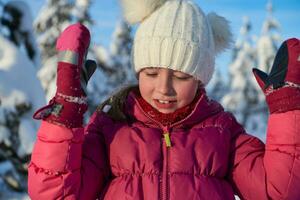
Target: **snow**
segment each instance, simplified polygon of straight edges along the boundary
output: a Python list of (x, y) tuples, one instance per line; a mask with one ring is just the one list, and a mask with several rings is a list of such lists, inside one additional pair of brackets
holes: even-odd
[(35, 141), (36, 137), (35, 138), (38, 127), (36, 123), (32, 123), (33, 120), (29, 118), (28, 118), (21, 120), (19, 127), (19, 135), (20, 141), (22, 141), (18, 149), (18, 152), (17, 152), (20, 157), (22, 157), (26, 155), (30, 155), (33, 149), (33, 145)]
[(208, 85), (206, 87), (207, 93), (209, 97), (219, 102), (224, 95), (228, 92), (228, 89), (227, 84), (224, 79), (224, 75), (222, 74), (221, 74), (220, 70), (217, 69), (219, 68), (216, 68), (212, 78)]
[(58, 57), (54, 56), (46, 60), (44, 64), (45, 67), (43, 67), (39, 70), (37, 75), (41, 82), (43, 88), (45, 89), (46, 93), (46, 98), (47, 102), (55, 95), (56, 89), (56, 80), (57, 62), (57, 58)]
[(104, 63), (109, 66), (113, 65), (113, 60), (112, 60), (110, 55), (108, 51), (103, 46), (99, 45), (95, 45), (93, 49), (93, 50), (95, 57), (97, 57), (98, 60), (101, 60), (102, 63)]
[(7, 161), (0, 163), (0, 173), (2, 176), (3, 172), (7, 171), (12, 168), (13, 168), (13, 166), (10, 161)]
[[(24, 53), (18, 49), (15, 45), (2, 36), (0, 34), (0, 98), (1, 102), (0, 111), (0, 143), (4, 143), (8, 147), (15, 149), (17, 154), (20, 158), (31, 154), (34, 142), (36, 138), (36, 133), (39, 126), (40, 122), (32, 119), (32, 116), (35, 110), (46, 104), (45, 103), (45, 95), (37, 76), (37, 70), (33, 64)], [(0, 183), (1, 187), (0, 192), (0, 199), (29, 199), (26, 193), (17, 193), (10, 191), (11, 189), (3, 182), (4, 180), (0, 178)], [(18, 117), (19, 123), (17, 130), (19, 145), (14, 147), (11, 140), (13, 130), (11, 130), (5, 125), (7, 120), (9, 120), (13, 117)], [(8, 161), (0, 162), (0, 173), (3, 179), (3, 174), (10, 173), (14, 173), (16, 177), (17, 172), (14, 170), (14, 166)], [(30, 108), (30, 110), (17, 116), (14, 114), (22, 112), (19, 110), (22, 106), (26, 108)]]
[(258, 60), (258, 65), (257, 67), (263, 71), (268, 72), (269, 72), (269, 69), (271, 66), (275, 57), (276, 51), (277, 49), (272, 38), (267, 35), (263, 35), (258, 39), (257, 46)]
[(15, 0), (11, 0), (5, 5), (10, 6), (11, 6), (18, 9), (18, 10), (23, 11), (22, 14), (22, 18), (20, 26), (20, 31), (25, 32), (26, 32), (32, 31), (32, 23), (33, 19), (31, 13), (32, 12), (28, 12), (30, 9), (28, 5), (23, 1)]
[[(11, 190), (6, 184), (3, 179), (0, 179), (0, 199), (11, 200), (30, 200), (30, 199), (27, 194), (28, 193), (23, 192), (19, 192), (11, 191)], [(14, 167), (11, 161), (5, 161), (0, 163), (0, 176), (3, 177), (4, 177), (12, 171), (15, 173)]]
[[(39, 81), (36, 76), (36, 70), (32, 64), (26, 56), (15, 47), (16, 46), (0, 35), (0, 44), (1, 42), (0, 51), (0, 93), (3, 106), (7, 105), (11, 105), (11, 103), (16, 103), (25, 102), (30, 100), (33, 106), (33, 110), (38, 108), (45, 103), (44, 97), (44, 93)], [(9, 101), (14, 100), (14, 102)]]
[(258, 61), (258, 65), (257, 67), (263, 71), (268, 72), (269, 72), (276, 54), (277, 50), (278, 43), (280, 42), (281, 38), (279, 32), (280, 28), (280, 24), (277, 20), (273, 18), (272, 14), (273, 11), (272, 4), (269, 2), (267, 6), (268, 15), (266, 20), (264, 21), (262, 26), (261, 35), (257, 40), (257, 49)]
[(73, 14), (76, 18), (81, 19), (83, 19), (85, 14), (86, 14), (86, 10), (87, 11), (90, 4), (90, 1), (88, 0), (76, 0), (75, 6), (73, 10)]
[(21, 136), (20, 156), (24, 155), (24, 153), (30, 153), (32, 149), (32, 145), (35, 138), (34, 133), (36, 132), (39, 122), (32, 120), (31, 115), (32, 117), (33, 112), (43, 105), (45, 105), (44, 93), (39, 81), (36, 76), (36, 70), (31, 61), (21, 52), (9, 41), (1, 36), (0, 37), (0, 43), (2, 44), (0, 47), (0, 94), (1, 104), (0, 111), (1, 121), (5, 121), (4, 120), (5, 113), (16, 112), (16, 106), (22, 104), (31, 106), (31, 110), (25, 115), (21, 117), (19, 132), (19, 136)]
[[(10, 0), (5, 6), (14, 8), (21, 12), (22, 18), (18, 21), (20, 21), (20, 23), (17, 30), (14, 31), (18, 34), (17, 39), (21, 44), (25, 52), (25, 47), (23, 43), (25, 43), (25, 39), (34, 49), (34, 55), (33, 60), (32, 60), (36, 68), (39, 68), (41, 63), (40, 62), (40, 53), (37, 47), (37, 42), (36, 44), (35, 36), (32, 25), (33, 18), (30, 11), (30, 6), (29, 8), (28, 4), (23, 1), (17, 0)], [(3, 16), (4, 18), (10, 20), (8, 21), (13, 21), (11, 14), (6, 11), (4, 11)]]
[(6, 127), (0, 125), (0, 134), (1, 132), (0, 137), (0, 143), (3, 143), (8, 146), (11, 146), (11, 141), (9, 140), (10, 132)]
[(241, 27), (240, 34), (241, 34), (236, 43), (232, 62), (229, 66), (230, 82), (230, 91), (223, 97), (221, 102), (225, 109), (233, 112), (238, 121), (243, 124), (247, 132), (258, 137), (263, 141), (265, 141), (268, 115), (268, 111), (264, 95), (257, 83), (252, 73), (252, 68), (258, 68), (268, 73), (269, 71), (277, 51), (277, 37), (272, 34), (276, 26), (268, 26), (269, 28), (267, 32), (266, 25), (272, 20), (274, 20), (269, 12), (268, 16), (262, 25), (262, 31), (259, 37), (255, 36), (250, 33), (252, 25), (249, 18), (245, 17), (243, 26)]
[(37, 33), (38, 43), (42, 53), (42, 67), (38, 73), (38, 77), (41, 81), (46, 94), (46, 98), (48, 102), (54, 95), (56, 90), (56, 84), (57, 56), (56, 58), (57, 52), (55, 47), (56, 45), (56, 41), (60, 33), (69, 25), (80, 19), (87, 23), (88, 21), (86, 14), (90, 3), (89, 0), (77, 0), (75, 5), (73, 1), (65, 0), (47, 0), (47, 1), (38, 14), (36, 20), (35, 18), (34, 26)]

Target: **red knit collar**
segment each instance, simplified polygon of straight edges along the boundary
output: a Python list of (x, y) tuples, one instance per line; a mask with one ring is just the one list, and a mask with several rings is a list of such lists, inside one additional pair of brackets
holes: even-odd
[(140, 105), (143, 111), (149, 115), (150, 117), (156, 121), (160, 122), (163, 126), (169, 126), (177, 122), (182, 120), (188, 116), (193, 110), (200, 97), (201, 90), (198, 90), (198, 91), (194, 99), (190, 104), (186, 106), (176, 110), (175, 112), (166, 114), (160, 112), (153, 107), (147, 102), (142, 97), (140, 94), (139, 89), (135, 90), (134, 91), (136, 98)]

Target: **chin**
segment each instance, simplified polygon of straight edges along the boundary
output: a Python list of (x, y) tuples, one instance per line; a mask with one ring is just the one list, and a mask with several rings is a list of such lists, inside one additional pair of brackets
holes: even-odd
[(158, 109), (156, 108), (158, 111), (164, 114), (168, 114), (172, 113), (176, 111), (175, 109), (169, 110), (162, 109)]

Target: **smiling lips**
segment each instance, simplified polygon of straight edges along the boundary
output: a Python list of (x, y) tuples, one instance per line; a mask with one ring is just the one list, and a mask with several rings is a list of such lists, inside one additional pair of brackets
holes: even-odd
[(154, 102), (157, 107), (157, 108), (162, 109), (169, 109), (175, 106), (175, 105), (177, 101), (175, 100), (171, 101), (167, 101), (163, 100), (154, 99)]

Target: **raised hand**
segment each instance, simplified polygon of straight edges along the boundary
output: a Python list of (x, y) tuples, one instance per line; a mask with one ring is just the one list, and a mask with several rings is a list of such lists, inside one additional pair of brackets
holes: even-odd
[(267, 103), (269, 107), (270, 113), (279, 113), (294, 110), (300, 109), (300, 40), (295, 38), (287, 40), (283, 42), (276, 55), (271, 71), (269, 75), (257, 69), (253, 69), (253, 72), (258, 83), (261, 88), (265, 94)]
[(61, 34), (57, 40), (56, 47), (58, 54), (57, 79), (57, 90), (55, 96), (48, 105), (38, 110), (33, 117), (36, 119), (43, 119), (49, 122), (65, 126), (71, 128), (82, 126), (83, 116), (87, 109), (86, 88), (87, 82), (94, 72), (96, 68), (96, 64), (94, 61), (90, 60), (85, 61), (86, 56), (90, 42), (90, 34), (88, 29), (80, 23), (76, 23), (66, 28)]

